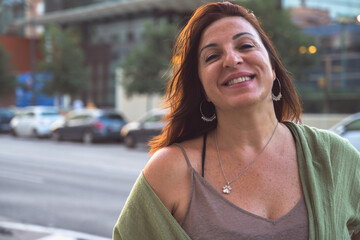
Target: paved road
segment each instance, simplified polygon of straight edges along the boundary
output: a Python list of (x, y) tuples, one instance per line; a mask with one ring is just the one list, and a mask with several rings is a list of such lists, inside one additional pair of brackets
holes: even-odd
[(9, 219), (22, 223), (72, 230), (105, 237), (111, 237), (113, 227), (134, 182), (149, 158), (145, 148), (134, 150), (128, 150), (120, 143), (87, 145), (74, 142), (62, 142), (58, 143), (47, 139), (32, 139), (16, 138), (1, 134), (0, 139), (0, 216)]

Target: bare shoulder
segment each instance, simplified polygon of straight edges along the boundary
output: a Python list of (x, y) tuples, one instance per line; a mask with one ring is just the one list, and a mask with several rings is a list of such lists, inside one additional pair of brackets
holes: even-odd
[(164, 178), (166, 179), (171, 178), (175, 178), (178, 173), (182, 169), (186, 166), (186, 162), (182, 153), (179, 147), (173, 145), (161, 149), (154, 153), (145, 167), (144, 171), (144, 175), (148, 180), (155, 178)]
[[(157, 195), (163, 203), (180, 223), (185, 212), (190, 195), (191, 183), (190, 173), (191, 169), (187, 162), (181, 149), (177, 145), (172, 145), (158, 150), (150, 159), (143, 172), (146, 179)], [(180, 145), (184, 148), (189, 160), (192, 157), (194, 149), (194, 143), (192, 139), (181, 143)]]
[(179, 147), (173, 145), (159, 150), (151, 157), (143, 172), (146, 179), (156, 194), (172, 214), (175, 211), (179, 202), (183, 200), (182, 197), (187, 192), (190, 187), (190, 170)]
[[(173, 145), (161, 149), (156, 152), (150, 159), (144, 170), (144, 175), (151, 185), (151, 181), (162, 181), (166, 179), (169, 181), (184, 180), (182, 179), (189, 171), (189, 167), (183, 153), (179, 146)], [(201, 152), (201, 147), (199, 143), (199, 138), (190, 140), (179, 143), (185, 151), (185, 153), (189, 160), (192, 165), (196, 165), (196, 161), (197, 161)]]

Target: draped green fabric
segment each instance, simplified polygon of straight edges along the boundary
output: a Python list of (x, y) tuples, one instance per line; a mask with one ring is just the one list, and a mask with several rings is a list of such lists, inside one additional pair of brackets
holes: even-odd
[(142, 173), (141, 173), (136, 182), (121, 213), (118, 221), (114, 228), (113, 239), (118, 240), (153, 240), (191, 240), (172, 215), (153, 191), (148, 183)]
[[(350, 234), (360, 232), (360, 153), (347, 141), (327, 131), (296, 124), (289, 122), (283, 122), (291, 131), (295, 137), (298, 161), (301, 181), (309, 216), (309, 240), (350, 240)], [(143, 240), (150, 239), (163, 240), (190, 239), (153, 191), (141, 173), (133, 188), (114, 228), (113, 240)]]
[(296, 140), (297, 151), (301, 180), (309, 216), (309, 228), (310, 233), (309, 238), (313, 240), (340, 240), (351, 239), (349, 234), (360, 232), (360, 154), (348, 141), (337, 136), (327, 131), (300, 125), (289, 122), (284, 122), (291, 130)]

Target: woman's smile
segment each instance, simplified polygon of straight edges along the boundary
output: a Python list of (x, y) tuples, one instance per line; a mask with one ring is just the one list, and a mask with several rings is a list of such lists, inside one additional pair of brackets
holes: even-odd
[(243, 83), (252, 80), (255, 76), (255, 74), (253, 74), (246, 72), (238, 72), (240, 73), (233, 74), (228, 77), (222, 84), (224, 86), (230, 87), (240, 83)]
[(231, 86), (235, 84), (240, 83), (251, 80), (253, 78), (251, 77), (238, 77), (240, 78), (236, 78), (231, 80), (224, 84), (226, 86)]

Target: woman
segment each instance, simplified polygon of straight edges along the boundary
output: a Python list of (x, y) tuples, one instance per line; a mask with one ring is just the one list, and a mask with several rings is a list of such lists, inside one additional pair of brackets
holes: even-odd
[(300, 121), (301, 107), (289, 75), (281, 63), (271, 43), (259, 25), (254, 15), (239, 6), (225, 2), (205, 5), (197, 9), (179, 36), (173, 54), (174, 73), (167, 90), (167, 103), (170, 110), (164, 132), (150, 144), (153, 155), (134, 187), (114, 229), (114, 239), (327, 239), (360, 239), (360, 157), (358, 152), (347, 142), (330, 133), (293, 123)]

